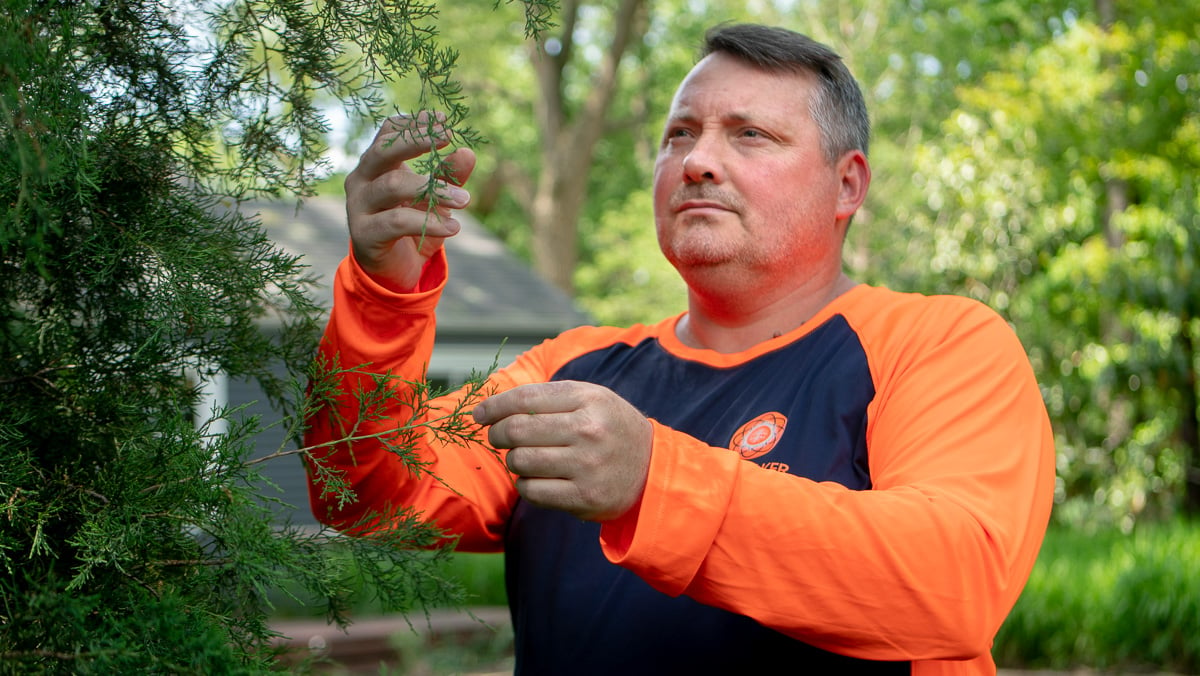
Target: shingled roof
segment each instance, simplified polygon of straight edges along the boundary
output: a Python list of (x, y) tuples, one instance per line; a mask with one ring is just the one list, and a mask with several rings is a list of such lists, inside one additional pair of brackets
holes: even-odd
[[(518, 339), (528, 337), (541, 339), (589, 321), (587, 315), (577, 308), (568, 296), (538, 276), (467, 212), (458, 212), (454, 215), (463, 225), (461, 233), (445, 241), (450, 277), (437, 310), (438, 336)], [(302, 256), (304, 262), (325, 282), (318, 289), (318, 298), (327, 308), (331, 302), (331, 283), (333, 272), (349, 250), (343, 199), (330, 197), (313, 197), (297, 206), (295, 202), (252, 202), (243, 207), (247, 213), (257, 213), (266, 232), (285, 251)]]

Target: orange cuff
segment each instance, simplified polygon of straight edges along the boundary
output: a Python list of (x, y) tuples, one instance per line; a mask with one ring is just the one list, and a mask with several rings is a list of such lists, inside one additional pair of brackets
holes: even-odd
[(646, 487), (640, 502), (623, 515), (602, 525), (600, 536), (602, 551), (610, 562), (632, 570), (658, 590), (673, 596), (679, 595), (689, 586), (710, 550), (732, 496), (741, 461), (737, 455), (725, 449), (714, 449), (691, 437), (651, 420), (654, 427), (653, 445)]

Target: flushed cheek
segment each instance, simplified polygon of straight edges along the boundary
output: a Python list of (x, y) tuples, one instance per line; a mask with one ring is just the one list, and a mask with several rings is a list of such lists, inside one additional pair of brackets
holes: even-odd
[(682, 173), (675, 167), (679, 163), (669, 162), (660, 157), (655, 166), (653, 178), (653, 184), (656, 206), (665, 206), (673, 190), (682, 183)]
[(653, 191), (654, 209), (654, 216), (660, 230), (668, 220), (673, 218), (670, 205), (674, 184), (668, 181), (663, 180), (663, 177), (656, 172)]
[(656, 206), (654, 216), (656, 236), (661, 248), (664, 243), (669, 241), (676, 230), (673, 217), (667, 210), (661, 210)]

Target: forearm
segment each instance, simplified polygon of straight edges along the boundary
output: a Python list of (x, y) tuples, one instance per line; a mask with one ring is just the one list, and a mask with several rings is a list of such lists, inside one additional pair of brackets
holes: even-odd
[(311, 417), (307, 436), (311, 507), (319, 520), (334, 527), (359, 532), (388, 525), (378, 521), (379, 514), (401, 506), (413, 506), (436, 520), (439, 526), (482, 547), (495, 539), (494, 515), (475, 507), (493, 502), (478, 495), (502, 493), (511, 481), (490, 449), (472, 441), (470, 428), (451, 440), (432, 433), (445, 426), (448, 416), (465, 416), (458, 398), (471, 395), (468, 390), (428, 402), (419, 386), (433, 346), (433, 312), (445, 275), (444, 259), (438, 256), (427, 269), (417, 293), (399, 295), (375, 284), (348, 258), (339, 269), (335, 287), (335, 307), (321, 345), (320, 359), (329, 373), (311, 388), (323, 404)]
[[(513, 502), (513, 484), (501, 457), (484, 444), (466, 439), (439, 441), (428, 427), (440, 425), (437, 413), (403, 422), (388, 421), (383, 425), (363, 424), (358, 440), (330, 445), (331, 452), (313, 451), (310, 462), (310, 502), (315, 516), (323, 523), (355, 535), (390, 527), (387, 518), (403, 508), (410, 508), (446, 535), (435, 547), (453, 538), (460, 549), (475, 551), (498, 551), (503, 527)], [(349, 501), (336, 487), (342, 481), (352, 497)], [(332, 436), (322, 430), (320, 421), (312, 426), (317, 435)], [(382, 427), (384, 434), (376, 436), (372, 433)]]

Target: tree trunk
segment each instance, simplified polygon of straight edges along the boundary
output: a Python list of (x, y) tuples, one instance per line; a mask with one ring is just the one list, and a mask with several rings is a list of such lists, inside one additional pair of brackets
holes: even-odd
[(1181, 391), (1182, 400), (1180, 405), (1181, 417), (1179, 431), (1180, 442), (1184, 449), (1184, 462), (1186, 469), (1183, 508), (1188, 516), (1194, 518), (1200, 516), (1200, 399), (1197, 390), (1198, 381), (1196, 367), (1197, 359), (1195, 337), (1192, 332), (1194, 317), (1190, 311), (1185, 311), (1181, 319), (1180, 341), (1186, 370)]
[[(1127, 442), (1135, 424), (1133, 406), (1126, 389), (1119, 383), (1110, 382), (1101, 386), (1096, 401), (1108, 410), (1106, 437), (1103, 447), (1111, 454)], [(1105, 200), (1101, 216), (1101, 227), (1107, 246), (1116, 253), (1125, 245), (1125, 236), (1116, 225), (1117, 216), (1129, 208), (1129, 183), (1117, 177), (1104, 178)], [(1104, 345), (1111, 345), (1128, 342), (1130, 338), (1127, 331), (1123, 328), (1117, 311), (1101, 309), (1099, 337)], [(1099, 26), (1106, 32), (1111, 32), (1116, 19), (1116, 8), (1113, 0), (1095, 0)], [(1102, 105), (1108, 108), (1104, 115), (1110, 119), (1110, 126), (1115, 127), (1114, 117), (1107, 112), (1119, 109), (1123, 104), (1111, 90), (1104, 97)], [(1103, 65), (1110, 69), (1118, 66), (1110, 55), (1101, 56)]]
[(532, 246), (534, 269), (565, 292), (574, 295), (573, 275), (578, 257), (578, 221), (585, 201), (590, 167), (596, 146), (605, 129), (605, 118), (619, 85), (619, 65), (629, 46), (639, 40), (646, 29), (645, 0), (623, 0), (613, 18), (614, 29), (609, 48), (590, 83), (588, 97), (574, 116), (569, 113), (563, 85), (563, 72), (570, 60), (574, 45), (573, 34), (578, 16), (579, 0), (571, 0), (563, 3), (561, 36), (556, 43), (541, 42), (532, 58), (542, 94), (538, 113), (541, 136), (541, 171), (528, 207), (533, 235)]

